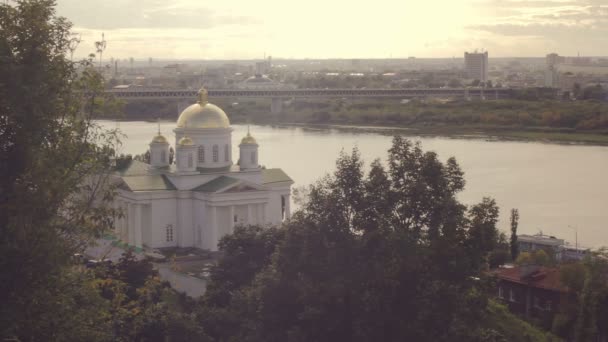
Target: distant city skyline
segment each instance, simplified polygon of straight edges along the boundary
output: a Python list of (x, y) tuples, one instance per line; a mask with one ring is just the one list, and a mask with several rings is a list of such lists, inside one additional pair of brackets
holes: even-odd
[(77, 0), (58, 0), (58, 14), (66, 17), (74, 23), (73, 32), (81, 34), (82, 41), (74, 57), (83, 57), (96, 50), (94, 44), (104, 31), (107, 42), (104, 58), (212, 59), (260, 59), (266, 54), (278, 58), (403, 58), (411, 56), (422, 58), (462, 58), (463, 52), (482, 48), (489, 51), (490, 57), (542, 57), (551, 52), (567, 55), (608, 56), (608, 0), (454, 0), (448, 1), (426, 0), (381, 0), (363, 4), (340, 0), (332, 1), (310, 0), (303, 2), (229, 0), (206, 3), (195, 0), (177, 0), (169, 2), (157, 0), (110, 0), (94, 3)]

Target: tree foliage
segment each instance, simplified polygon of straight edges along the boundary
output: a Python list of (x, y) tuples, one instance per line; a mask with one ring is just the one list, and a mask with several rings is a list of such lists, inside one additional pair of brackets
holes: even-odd
[[(83, 294), (91, 291), (81, 277), (73, 276), (70, 266), (70, 255), (79, 250), (90, 240), (112, 226), (113, 217), (119, 215), (108, 206), (112, 196), (112, 188), (106, 185), (112, 152), (117, 142), (115, 133), (99, 131), (91, 119), (103, 113), (104, 101), (98, 96), (102, 88), (100, 75), (92, 68), (91, 59), (73, 63), (68, 60), (71, 38), (69, 21), (55, 15), (53, 0), (23, 0), (0, 4), (0, 230), (0, 267), (4, 270), (0, 276), (0, 330), (3, 338), (25, 340), (70, 340), (82, 332), (96, 330), (97, 319), (81, 312), (91, 308)], [(90, 340), (96, 340), (92, 333)]]
[[(479, 204), (468, 208), (457, 201), (456, 196), (464, 187), (463, 173), (453, 157), (443, 164), (434, 152), (424, 152), (419, 145), (401, 137), (395, 137), (385, 166), (378, 160), (372, 162), (369, 172), (365, 172), (357, 148), (350, 154), (342, 153), (336, 162), (336, 171), (311, 187), (301, 210), (295, 214), (283, 230), (264, 234), (256, 228), (237, 230), (234, 236), (225, 238), (220, 246), (225, 256), (215, 270), (198, 318), (213, 338), (220, 340), (259, 341), (299, 341), (442, 340), (465, 339), (490, 340), (481, 337), (500, 333), (482, 328), (480, 319), (484, 314), (487, 302), (483, 283), (473, 279), (486, 266), (487, 258), (497, 239), (496, 222), (498, 210), (494, 201), (486, 198)], [(225, 328), (210, 332), (214, 326)]]
[(512, 209), (511, 211), (510, 222), (511, 233), (510, 240), (510, 248), (511, 258), (512, 260), (516, 260), (519, 252), (518, 249), (517, 235), (517, 231), (519, 220), (519, 214), (518, 209)]

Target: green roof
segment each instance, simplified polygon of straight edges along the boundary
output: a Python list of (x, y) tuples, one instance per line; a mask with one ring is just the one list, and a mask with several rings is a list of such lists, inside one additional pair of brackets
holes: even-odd
[(122, 178), (128, 190), (135, 191), (145, 191), (168, 190), (174, 190), (176, 189), (172, 183), (163, 175), (146, 175), (144, 176), (126, 176)]
[(204, 184), (197, 187), (192, 191), (205, 192), (216, 192), (220, 190), (224, 189), (229, 186), (235, 184), (239, 182), (239, 180), (231, 177), (225, 176), (221, 176), (214, 179)]
[(147, 175), (151, 165), (135, 160), (131, 160), (128, 162), (126, 162), (124, 166), (116, 168), (116, 172), (121, 176), (136, 176), (136, 175), (140, 176)]
[(293, 180), (281, 169), (277, 168), (273, 169), (263, 169), (262, 172), (262, 176), (263, 184), (267, 184), (285, 182), (292, 182), (293, 184)]

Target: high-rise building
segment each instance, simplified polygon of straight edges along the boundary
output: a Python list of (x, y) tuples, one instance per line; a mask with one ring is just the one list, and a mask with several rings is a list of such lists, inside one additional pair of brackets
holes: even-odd
[(546, 55), (546, 63), (548, 67), (553, 67), (559, 64), (563, 64), (565, 62), (566, 58), (562, 56), (560, 56), (556, 53), (551, 53)]
[(478, 52), (476, 51), (472, 53), (465, 52), (464, 56), (465, 60), (465, 69), (467, 78), (472, 79), (476, 79), (482, 82), (486, 82), (488, 79), (488, 52)]

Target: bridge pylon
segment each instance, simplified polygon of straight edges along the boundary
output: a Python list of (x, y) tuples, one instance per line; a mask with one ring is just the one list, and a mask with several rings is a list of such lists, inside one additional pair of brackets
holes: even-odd
[(281, 114), (283, 110), (283, 102), (282, 98), (278, 98), (274, 97), (276, 98), (272, 98), (271, 103), (271, 113), (274, 114)]
[(177, 101), (177, 114), (178, 118), (179, 116), (186, 108), (192, 104), (192, 101), (187, 99), (179, 99), (181, 100)]

